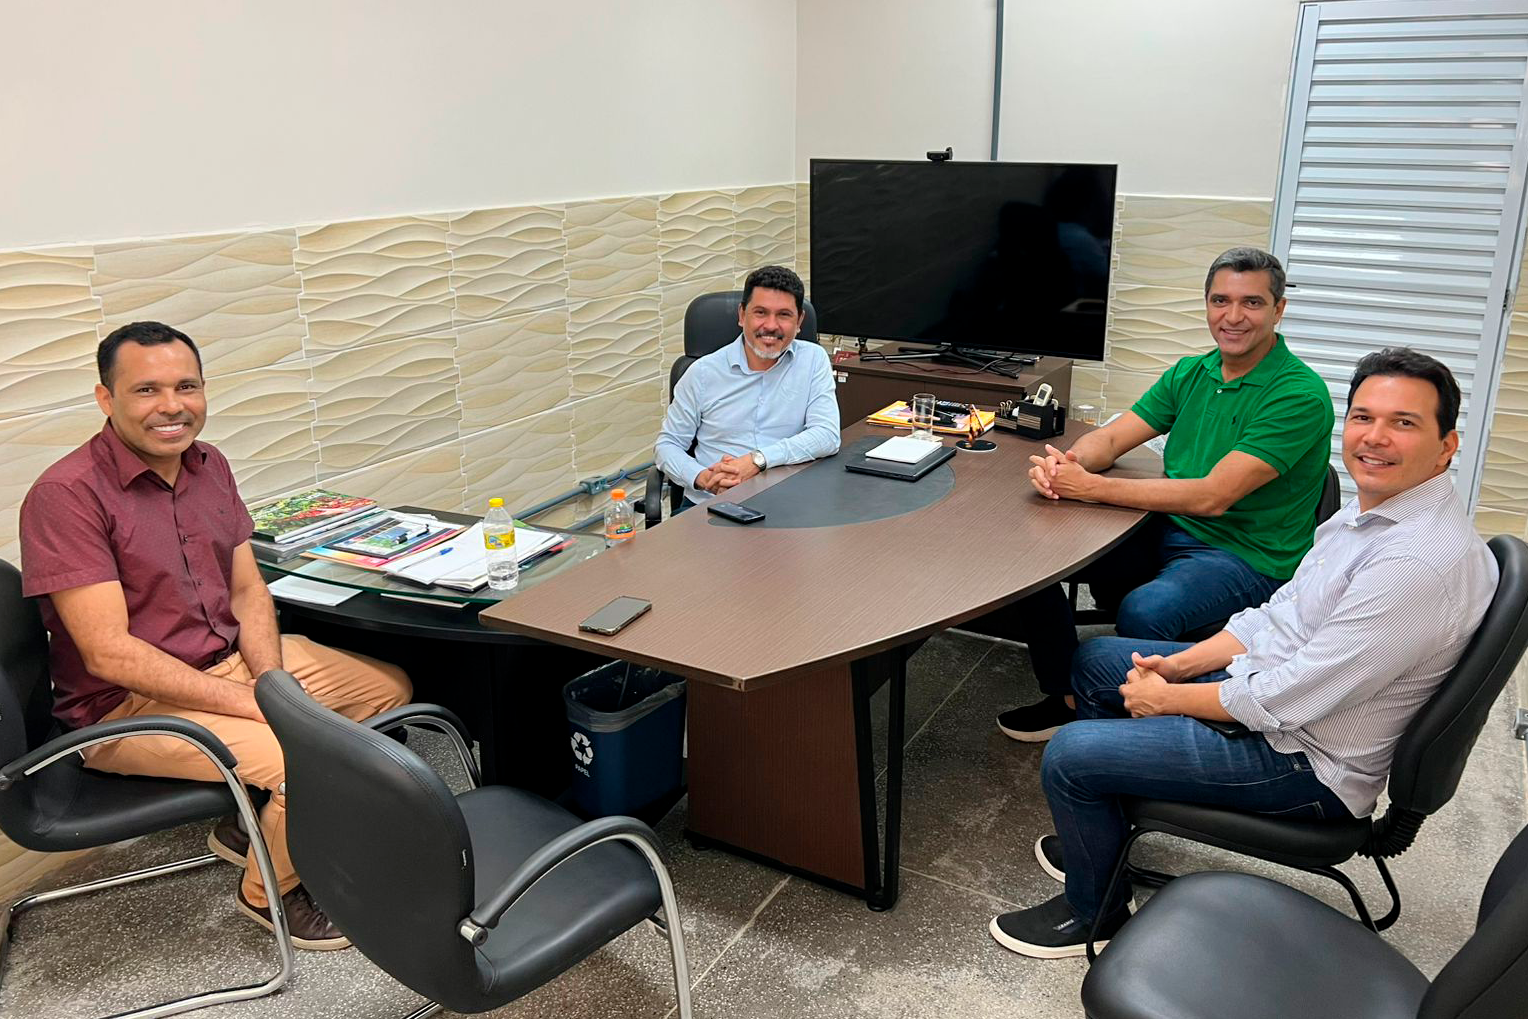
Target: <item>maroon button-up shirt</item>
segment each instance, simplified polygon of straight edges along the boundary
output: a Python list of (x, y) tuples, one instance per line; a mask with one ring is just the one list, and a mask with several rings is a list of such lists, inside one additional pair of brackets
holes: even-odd
[[(239, 627), (229, 601), (233, 551), (252, 536), (253, 526), (226, 458), (213, 447), (197, 440), (182, 456), (182, 467), (172, 488), (118, 438), (108, 422), (98, 435), (48, 468), (33, 485), (20, 510), (23, 592), (30, 597), (102, 582), (120, 581), (125, 596), (130, 633), (196, 669), (204, 669), (236, 649)], [(127, 690), (89, 673), (74, 642), (48, 597), (40, 602), (44, 621), (51, 633), (50, 666), (55, 696), (54, 714), (65, 726), (76, 728), (93, 723), (126, 698)]]

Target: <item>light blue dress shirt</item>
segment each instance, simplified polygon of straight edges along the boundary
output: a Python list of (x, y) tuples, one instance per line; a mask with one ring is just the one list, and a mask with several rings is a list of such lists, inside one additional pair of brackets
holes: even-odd
[[(825, 350), (816, 343), (792, 341), (775, 365), (762, 372), (748, 367), (741, 335), (729, 345), (696, 360), (678, 382), (656, 444), (655, 460), (666, 476), (684, 485), (689, 500), (699, 503), (712, 497), (694, 486), (697, 475), (726, 456), (741, 456), (758, 449), (769, 467), (800, 463), (835, 454), (840, 447), (840, 420), (830, 360)], [(694, 441), (694, 456), (687, 452)]]
[(1247, 650), (1233, 659), (1218, 692), (1222, 707), (1282, 753), (1304, 751), (1317, 777), (1340, 798), (1356, 818), (1371, 815), (1388, 776), (1396, 744), (1402, 732), (1459, 659), (1491, 602), (1498, 580), (1498, 566), (1445, 473), (1391, 497), (1365, 513), (1353, 499), (1317, 529), (1314, 544), (1291, 579), (1266, 604), (1233, 615), (1226, 628)]

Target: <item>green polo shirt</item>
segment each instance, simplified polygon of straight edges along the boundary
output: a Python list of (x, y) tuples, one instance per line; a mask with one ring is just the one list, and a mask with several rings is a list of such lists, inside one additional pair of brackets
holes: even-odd
[(1234, 553), (1260, 573), (1282, 581), (1290, 578), (1313, 540), (1315, 510), (1323, 488), (1330, 453), (1334, 415), (1330, 393), (1324, 381), (1289, 350), (1279, 334), (1271, 351), (1250, 373), (1228, 383), (1222, 379), (1220, 350), (1179, 360), (1131, 408), (1157, 432), (1168, 434), (1163, 464), (1168, 478), (1201, 479), (1233, 449), (1256, 457), (1277, 471), (1279, 476), (1247, 495), (1220, 517), (1170, 516), (1176, 525), (1207, 544)]

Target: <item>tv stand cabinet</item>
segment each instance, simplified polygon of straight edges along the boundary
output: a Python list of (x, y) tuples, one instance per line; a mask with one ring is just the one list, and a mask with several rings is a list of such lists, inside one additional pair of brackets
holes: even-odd
[(1023, 366), (1017, 379), (955, 365), (941, 365), (929, 360), (901, 361), (860, 360), (857, 355), (833, 366), (836, 381), (841, 423), (846, 426), (899, 400), (908, 400), (913, 393), (932, 392), (940, 399), (975, 404), (985, 409), (995, 409), (999, 402), (1019, 399), (1021, 387), (1032, 396), (1040, 385), (1048, 383), (1052, 388), (1052, 397), (1069, 408), (1072, 360), (1054, 357), (1040, 357), (1034, 365)]

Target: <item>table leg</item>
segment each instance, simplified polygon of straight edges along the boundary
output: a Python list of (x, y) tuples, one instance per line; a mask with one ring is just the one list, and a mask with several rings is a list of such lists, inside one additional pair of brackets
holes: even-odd
[[(900, 830), (901, 825), (905, 734), (905, 701), (907, 648), (896, 648), (853, 664), (855, 744), (859, 778), (860, 820), (865, 869), (864, 897), (873, 911), (889, 910), (895, 905), (899, 892)], [(870, 712), (872, 695), (884, 683), (889, 684), (885, 815), (884, 868), (880, 865), (881, 847), (872, 726)]]

